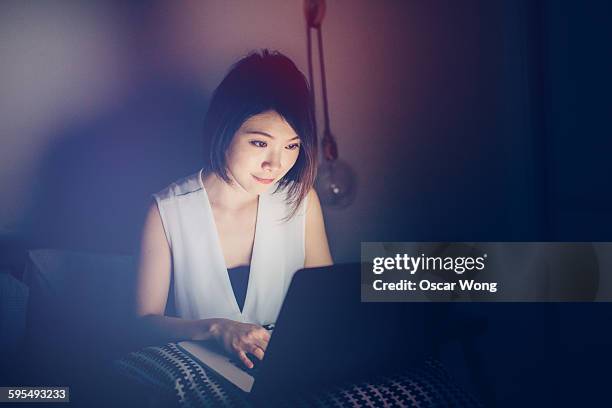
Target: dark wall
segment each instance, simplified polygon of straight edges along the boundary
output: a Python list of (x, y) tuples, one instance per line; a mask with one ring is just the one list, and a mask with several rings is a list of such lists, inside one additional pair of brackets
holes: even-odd
[(551, 237), (561, 240), (594, 240), (609, 241), (612, 237), (612, 192), (607, 186), (612, 168), (609, 158), (612, 130), (610, 97), (612, 90), (612, 59), (610, 48), (612, 3), (603, 1), (547, 1), (542, 3), (542, 51), (540, 55), (542, 96), (542, 128), (547, 146), (548, 166), (543, 170), (548, 177), (547, 198), (550, 209)]

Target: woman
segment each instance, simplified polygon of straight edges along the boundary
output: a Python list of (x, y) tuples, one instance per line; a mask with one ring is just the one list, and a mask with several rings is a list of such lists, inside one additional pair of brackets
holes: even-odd
[[(298, 268), (332, 265), (319, 199), (312, 187), (315, 178), (317, 144), (308, 83), (292, 61), (280, 54), (264, 51), (249, 55), (233, 67), (214, 93), (205, 121), (204, 136), (210, 152), (201, 171), (174, 183), (155, 195), (143, 228), (137, 284), (137, 312), (144, 324), (167, 341), (215, 339), (230, 353), (237, 355), (246, 367), (253, 368), (253, 356), (262, 359), (270, 338), (268, 331), (261, 326), (275, 323), (292, 275)], [(171, 286), (175, 299), (176, 317), (164, 316)]]

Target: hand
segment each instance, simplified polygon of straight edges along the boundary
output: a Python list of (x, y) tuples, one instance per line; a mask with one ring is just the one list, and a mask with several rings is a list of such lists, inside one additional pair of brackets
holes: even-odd
[(242, 323), (227, 319), (219, 319), (211, 326), (211, 332), (213, 336), (224, 348), (228, 352), (237, 356), (247, 368), (253, 368), (254, 364), (247, 356), (248, 352), (260, 360), (262, 360), (270, 339), (270, 334), (262, 327), (258, 325), (246, 323)]

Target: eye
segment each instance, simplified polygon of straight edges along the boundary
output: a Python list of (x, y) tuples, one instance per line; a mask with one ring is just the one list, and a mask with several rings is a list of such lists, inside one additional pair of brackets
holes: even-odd
[(295, 144), (291, 144), (285, 147), (286, 149), (290, 150), (294, 150), (299, 149), (300, 145), (300, 143), (293, 143)]
[(251, 140), (253, 141), (249, 141), (249, 143), (256, 147), (263, 148), (267, 147), (267, 143), (262, 141), (256, 140)]

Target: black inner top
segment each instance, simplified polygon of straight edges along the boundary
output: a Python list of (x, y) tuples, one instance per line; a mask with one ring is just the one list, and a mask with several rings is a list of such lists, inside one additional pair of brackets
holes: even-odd
[(250, 265), (244, 265), (228, 269), (228, 273), (231, 283), (234, 294), (235, 297), (241, 312), (242, 312), (246, 296), (248, 281), (250, 270)]

